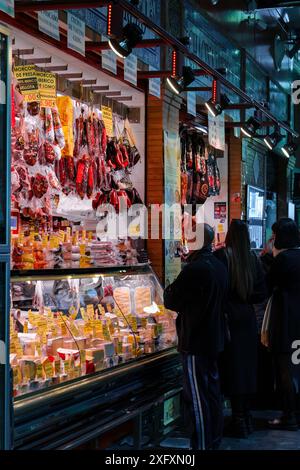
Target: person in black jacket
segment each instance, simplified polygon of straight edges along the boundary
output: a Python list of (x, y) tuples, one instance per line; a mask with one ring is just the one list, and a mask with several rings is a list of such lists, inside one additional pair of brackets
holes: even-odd
[(294, 350), (293, 342), (300, 339), (300, 244), (298, 227), (292, 219), (285, 218), (278, 221), (273, 252), (275, 258), (271, 266), (268, 278), (269, 284), (273, 294), (271, 306), (267, 345), (272, 354), (274, 363), (277, 388), (281, 395), (283, 412), (281, 418), (269, 422), (269, 426), (274, 429), (297, 430), (300, 423), (300, 365), (293, 363), (292, 358)]
[(231, 432), (235, 437), (246, 438), (253, 430), (253, 422), (250, 410), (250, 403), (252, 396), (256, 393), (257, 379), (257, 361), (258, 335), (256, 315), (253, 304), (262, 302), (267, 296), (264, 273), (259, 260), (250, 247), (250, 238), (247, 223), (236, 218), (231, 223), (225, 241), (226, 248), (219, 250), (215, 254), (225, 265), (229, 274), (229, 292), (227, 304), (225, 308), (230, 334), (230, 341), (225, 349), (220, 362), (223, 390), (226, 395), (230, 397), (232, 412)]
[(204, 241), (202, 249), (194, 252), (189, 258), (188, 263), (183, 269), (177, 278), (165, 291), (164, 299), (166, 307), (179, 313), (176, 322), (178, 338), (178, 350), (181, 354), (183, 366), (183, 393), (185, 408), (191, 427), (191, 443), (193, 449), (217, 449), (221, 441), (223, 426), (223, 415), (217, 363), (218, 354), (224, 348), (224, 323), (222, 319), (222, 312), (224, 301), (227, 291), (227, 273), (225, 267), (212, 255), (212, 244), (214, 237), (214, 230), (208, 225), (204, 223)]

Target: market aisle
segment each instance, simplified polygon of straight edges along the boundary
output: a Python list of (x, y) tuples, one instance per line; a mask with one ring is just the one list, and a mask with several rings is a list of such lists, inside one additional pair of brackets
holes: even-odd
[[(300, 428), (298, 432), (268, 430), (265, 424), (267, 420), (278, 416), (278, 412), (270, 411), (257, 411), (253, 413), (255, 419), (256, 431), (251, 436), (246, 439), (240, 439), (224, 436), (220, 450), (300, 450)], [(174, 447), (173, 448), (179, 447), (187, 449), (188, 447), (188, 440), (185, 438), (180, 438), (180, 431), (175, 431), (173, 435), (161, 442), (161, 447), (166, 448)]]

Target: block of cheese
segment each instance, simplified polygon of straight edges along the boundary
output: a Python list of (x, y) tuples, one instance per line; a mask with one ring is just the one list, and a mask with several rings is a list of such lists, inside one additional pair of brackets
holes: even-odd
[(118, 307), (121, 309), (124, 315), (129, 315), (131, 312), (131, 304), (130, 289), (127, 287), (118, 287), (114, 289), (114, 297)]
[(86, 350), (86, 360), (88, 361), (92, 361), (93, 364), (96, 372), (103, 369), (104, 359), (104, 350), (102, 349), (94, 348), (90, 348)]
[(55, 337), (57, 338), (52, 338), (48, 340), (47, 347), (47, 355), (56, 355), (57, 351), (58, 348), (62, 348), (64, 345), (64, 338), (62, 337)]
[(36, 365), (34, 361), (32, 360), (20, 360), (19, 364), (20, 364), (22, 376), (24, 380), (28, 379), (29, 380), (33, 380), (35, 379), (36, 371)]
[(63, 347), (69, 349), (85, 349), (87, 346), (87, 339), (84, 337), (76, 338), (76, 342), (74, 339), (64, 339), (63, 342)]
[(104, 345), (104, 353), (105, 357), (111, 357), (113, 356), (115, 351), (114, 344), (113, 342), (105, 342)]
[(144, 308), (151, 305), (152, 301), (151, 300), (151, 288), (147, 286), (141, 286), (136, 288), (134, 293), (135, 311), (136, 314), (143, 314), (144, 312)]

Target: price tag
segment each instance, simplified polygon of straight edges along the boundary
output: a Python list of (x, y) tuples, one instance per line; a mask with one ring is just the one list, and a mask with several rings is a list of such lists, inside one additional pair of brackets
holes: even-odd
[(105, 325), (107, 324), (103, 325), (103, 336), (105, 340), (110, 340), (110, 333), (107, 325)]
[(28, 322), (29, 321), (25, 320), (23, 329), (23, 333), (28, 333)]
[(80, 336), (79, 330), (78, 329), (71, 319), (69, 322), (69, 328), (73, 336), (77, 337)]
[(15, 351), (17, 355), (17, 358), (20, 359), (23, 357), (23, 349), (20, 344), (19, 342), (15, 344)]
[(13, 382), (14, 386), (19, 385), (21, 382), (21, 373), (20, 366), (14, 366), (13, 369)]
[(90, 320), (92, 320), (94, 317), (94, 308), (92, 304), (88, 304), (90, 305), (87, 305), (87, 314)]
[(71, 318), (74, 320), (76, 319), (77, 315), (77, 308), (76, 310), (75, 306), (71, 306), (69, 309), (69, 313)]
[(36, 379), (42, 379), (43, 377), (43, 369), (42, 364), (37, 364), (36, 369)]
[(55, 375), (60, 375), (61, 371), (61, 363), (60, 359), (56, 359), (54, 363)]
[(99, 313), (102, 315), (105, 315), (105, 311), (104, 307), (100, 304), (98, 304)]
[(84, 326), (84, 334), (88, 336), (93, 333), (93, 329), (90, 321), (87, 321)]
[(44, 369), (46, 377), (47, 378), (51, 378), (53, 375), (53, 366), (51, 362), (47, 361), (44, 364)]
[(67, 337), (67, 328), (65, 323), (63, 323), (65, 322), (61, 323), (61, 335), (65, 337), (66, 335)]
[(95, 320), (94, 325), (94, 337), (102, 339), (103, 337), (103, 329), (102, 325), (101, 320)]
[(81, 363), (84, 367), (85, 364), (86, 358), (86, 351), (84, 350), (80, 350), (80, 359)]
[(71, 373), (70, 372), (70, 362), (69, 360), (65, 360), (64, 363), (64, 372), (67, 374)]
[(87, 314), (84, 308), (82, 306), (80, 309), (81, 315), (83, 320), (88, 321), (89, 319)]

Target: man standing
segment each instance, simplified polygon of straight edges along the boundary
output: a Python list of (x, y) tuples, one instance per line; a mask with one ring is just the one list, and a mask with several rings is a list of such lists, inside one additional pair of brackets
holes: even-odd
[(223, 415), (217, 359), (224, 346), (225, 328), (223, 313), (223, 308), (227, 289), (228, 277), (226, 267), (212, 254), (212, 244), (214, 237), (214, 231), (207, 223), (203, 227), (204, 234), (202, 248), (194, 252), (189, 256), (188, 263), (183, 269), (177, 278), (165, 291), (164, 299), (166, 307), (178, 313), (176, 323), (178, 339), (178, 350), (181, 354), (183, 366), (183, 393), (185, 408), (191, 427), (191, 444), (193, 449), (217, 449), (221, 441), (223, 426)]

